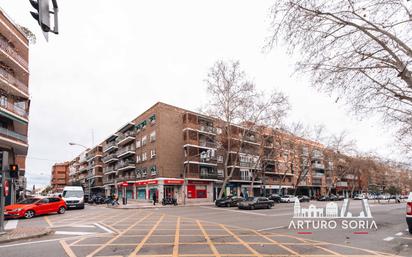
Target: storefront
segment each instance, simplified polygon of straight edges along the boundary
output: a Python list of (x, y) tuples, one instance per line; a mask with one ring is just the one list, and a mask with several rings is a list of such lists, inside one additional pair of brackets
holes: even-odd
[(188, 202), (213, 202), (214, 192), (213, 182), (209, 181), (192, 180), (188, 180), (186, 189), (187, 199)]
[(134, 183), (135, 190), (136, 194), (136, 199), (143, 201), (152, 201), (154, 193), (155, 194), (158, 202), (160, 203), (164, 197), (173, 197), (177, 199), (178, 203), (183, 203), (182, 191), (182, 187), (184, 183), (184, 179), (162, 178), (157, 178), (159, 179), (154, 179), (138, 181)]

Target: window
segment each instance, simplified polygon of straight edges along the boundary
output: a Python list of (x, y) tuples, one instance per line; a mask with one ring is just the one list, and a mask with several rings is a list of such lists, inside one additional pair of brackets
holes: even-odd
[(156, 139), (156, 131), (153, 131), (150, 135), (150, 142), (154, 142)]
[(187, 186), (188, 198), (207, 198), (207, 186), (205, 185), (189, 185)]
[(156, 120), (156, 116), (154, 113), (153, 115), (149, 117), (149, 120), (151, 125), (155, 124)]
[(220, 128), (216, 128), (216, 133), (218, 134), (222, 134), (222, 129)]
[(150, 169), (151, 173), (152, 176), (156, 176), (157, 175), (157, 171), (156, 166), (152, 166)]
[(142, 154), (142, 161), (146, 161), (147, 159), (147, 154), (148, 153), (144, 152)]
[(217, 158), (217, 160), (219, 163), (223, 163), (223, 156), (219, 155)]
[(141, 161), (141, 157), (142, 156), (138, 155), (136, 157), (136, 163), (142, 162)]
[(48, 201), (51, 203), (55, 202), (59, 202), (61, 200), (58, 198), (48, 198)]
[(156, 150), (154, 149), (152, 149), (151, 152), (151, 159), (155, 158), (156, 154)]
[(146, 145), (147, 143), (147, 136), (144, 136), (142, 139), (142, 146)]
[(136, 149), (140, 148), (141, 146), (141, 141), (139, 140), (140, 141), (136, 141)]
[(144, 168), (142, 170), (142, 177), (146, 177), (147, 175), (147, 170), (148, 169)]

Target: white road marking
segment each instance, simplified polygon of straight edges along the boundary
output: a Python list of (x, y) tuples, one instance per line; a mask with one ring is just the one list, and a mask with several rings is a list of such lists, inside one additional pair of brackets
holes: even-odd
[(404, 234), (401, 232), (394, 234), (397, 236), (402, 236)]
[(89, 232), (73, 231), (56, 231), (55, 234), (60, 235), (86, 235), (97, 234), (94, 232)]
[(112, 233), (110, 234), (115, 233), (113, 231), (97, 223), (94, 223), (94, 225), (100, 228), (108, 233)]
[(386, 241), (390, 241), (394, 239), (394, 237), (387, 237), (382, 240)]
[(260, 232), (265, 231), (278, 229), (282, 228), (286, 228), (288, 226), (280, 226), (276, 227), (273, 227), (256, 230)]
[[(83, 236), (79, 236), (69, 237), (62, 238), (50, 239), (38, 241), (34, 241), (19, 243), (3, 245), (0, 245), (0, 248), (5, 248), (18, 246), (23, 245), (29, 245), (33, 244), (46, 243), (58, 241), (63, 240), (72, 240), (82, 238), (87, 238), (87, 235)], [(95, 236), (96, 235), (92, 236), (95, 237)], [(106, 236), (101, 236), (104, 237)]]
[(16, 229), (16, 228), (18, 224), (18, 220), (8, 220), (5, 224), (4, 229), (7, 230), (11, 230)]

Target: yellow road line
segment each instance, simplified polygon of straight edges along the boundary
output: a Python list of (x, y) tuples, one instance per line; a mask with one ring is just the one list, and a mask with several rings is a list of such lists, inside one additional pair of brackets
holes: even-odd
[(134, 256), (138, 253), (145, 243), (153, 233), (159, 225), (165, 216), (165, 214), (163, 214), (152, 228), (147, 234), (141, 242), (140, 242), (132, 253), (130, 253), (129, 257)]
[(68, 257), (76, 257), (76, 256), (69, 246), (64, 240), (61, 240), (59, 241), (61, 245), (66, 253)]
[(49, 227), (53, 227), (51, 220), (47, 217), (49, 216), (44, 216), (45, 221), (48, 223)]
[(182, 218), (178, 217), (176, 223), (176, 230), (174, 243), (173, 252), (173, 257), (177, 257), (180, 255), (178, 255), (180, 235), (180, 219)]
[(263, 234), (262, 234), (255, 230), (250, 230), (252, 231), (257, 235), (266, 239), (267, 240), (276, 244), (280, 247), (289, 252), (295, 255), (301, 256), (300, 255), (300, 254), (293, 250), (288, 247), (285, 246), (275, 240), (272, 239)]
[(98, 248), (93, 251), (93, 252), (88, 255), (87, 256), (87, 257), (91, 257), (93, 256), (108, 245), (117, 239), (124, 234), (129, 230), (140, 223), (141, 222), (145, 220), (145, 219), (151, 215), (151, 213), (149, 213), (142, 218), (137, 221), (131, 226), (127, 229), (123, 231), (116, 236), (112, 238), (112, 239), (107, 242), (103, 244)]
[(221, 256), (217, 250), (217, 249), (214, 245), (206, 231), (203, 227), (199, 220), (197, 220), (197, 223), (205, 238), (208, 244), (214, 255), (215, 256), (219, 257)]
[(254, 249), (248, 244), (235, 234), (222, 224), (220, 226), (227, 232), (231, 235), (237, 240), (250, 251), (256, 256), (262, 256), (261, 254)]

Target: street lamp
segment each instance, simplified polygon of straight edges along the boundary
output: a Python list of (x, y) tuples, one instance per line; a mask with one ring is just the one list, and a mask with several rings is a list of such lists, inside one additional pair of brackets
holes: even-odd
[(85, 148), (86, 150), (89, 148), (81, 144), (70, 142), (69, 141), (69, 145), (73, 146), (77, 145), (75, 146), (79, 146)]

